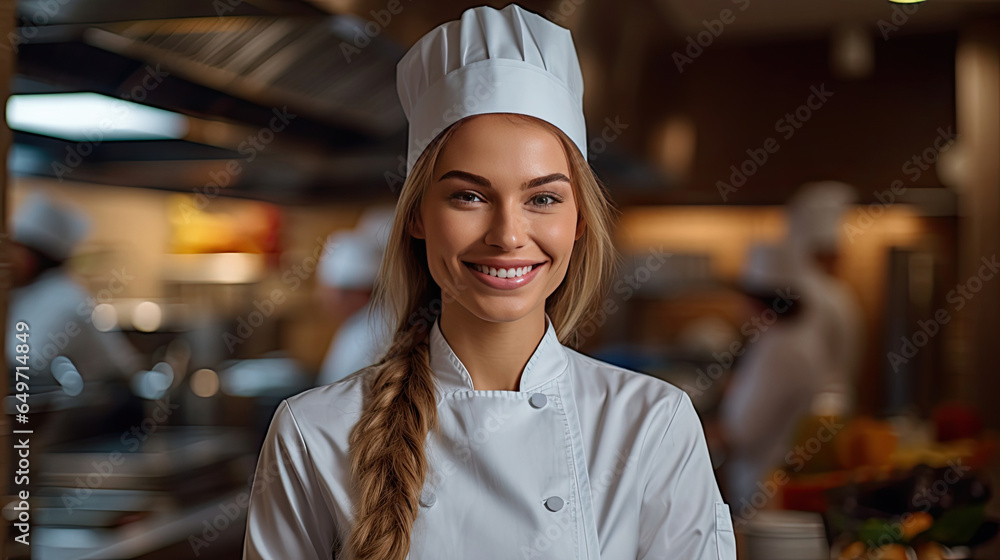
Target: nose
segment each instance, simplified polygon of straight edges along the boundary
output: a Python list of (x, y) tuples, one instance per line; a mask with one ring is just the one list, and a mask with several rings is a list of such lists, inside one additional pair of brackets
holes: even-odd
[(485, 242), (490, 245), (498, 247), (507, 251), (513, 250), (524, 246), (528, 235), (528, 225), (525, 217), (518, 207), (516, 201), (496, 206), (490, 221), (489, 227), (485, 237)]

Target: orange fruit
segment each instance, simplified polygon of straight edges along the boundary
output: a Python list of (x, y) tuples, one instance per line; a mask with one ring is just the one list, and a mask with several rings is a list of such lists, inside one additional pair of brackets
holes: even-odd
[(919, 546), (916, 551), (918, 560), (943, 560), (944, 558), (943, 548), (940, 544), (929, 542), (931, 543), (924, 543)]
[(861, 541), (856, 541), (843, 549), (839, 555), (839, 560), (853, 560), (864, 559), (866, 550), (866, 546)]
[(907, 560), (906, 547), (898, 544), (892, 544), (890, 545), (882, 546), (874, 552), (873, 560)]
[(904, 514), (901, 520), (902, 532), (906, 539), (910, 539), (922, 532), (930, 528), (933, 524), (934, 520), (932, 516), (925, 512), (918, 512), (911, 514)]

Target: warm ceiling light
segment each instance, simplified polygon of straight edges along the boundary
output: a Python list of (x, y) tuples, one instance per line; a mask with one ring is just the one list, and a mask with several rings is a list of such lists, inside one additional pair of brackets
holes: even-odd
[(180, 114), (96, 93), (24, 94), (10, 96), (6, 108), (7, 122), (11, 129), (75, 141), (138, 140), (167, 139), (182, 139), (188, 131), (188, 123), (186, 117)]
[(925, 1), (926, 0), (889, 0), (890, 3), (901, 4), (912, 4), (921, 3)]

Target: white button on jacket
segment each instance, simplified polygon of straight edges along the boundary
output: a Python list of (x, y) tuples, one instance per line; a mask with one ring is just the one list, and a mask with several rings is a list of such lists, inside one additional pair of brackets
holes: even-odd
[[(519, 391), (476, 391), (467, 371), (444, 338), (436, 321), (430, 329), (430, 361), (438, 386), (439, 430), (428, 437), (427, 450), (430, 466), (413, 531), (409, 560), (474, 559), (618, 560), (641, 559), (736, 560), (732, 519), (718, 489), (699, 419), (686, 392), (664, 381), (598, 361), (562, 345), (548, 316), (546, 332), (522, 373)], [(243, 559), (347, 560), (351, 556), (343, 549), (353, 521), (348, 437), (361, 412), (364, 379), (375, 370), (368, 367), (336, 383), (311, 389), (282, 402), (276, 411), (259, 457), (249, 508)]]

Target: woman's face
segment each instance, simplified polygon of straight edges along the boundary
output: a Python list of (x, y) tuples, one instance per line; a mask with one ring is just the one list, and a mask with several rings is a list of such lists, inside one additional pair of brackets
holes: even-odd
[(582, 235), (585, 226), (578, 216), (566, 153), (559, 139), (546, 129), (523, 118), (513, 123), (507, 115), (488, 114), (472, 117), (462, 123), (439, 154), (412, 235), (425, 240), (430, 273), (445, 295), (445, 308), (453, 301), (483, 320), (507, 322), (517, 320), (539, 307), (564, 279), (574, 242)]

